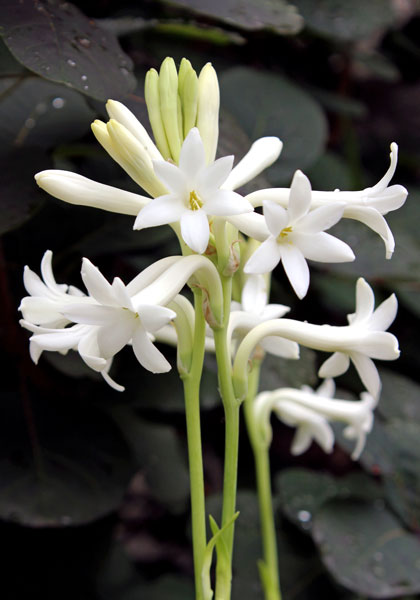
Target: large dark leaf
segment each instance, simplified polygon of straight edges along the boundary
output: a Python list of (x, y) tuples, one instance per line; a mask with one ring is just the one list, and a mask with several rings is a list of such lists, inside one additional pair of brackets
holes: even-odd
[(12, 1), (1, 2), (0, 9), (1, 34), (12, 53), (25, 67), (47, 79), (65, 84), (99, 100), (105, 100), (111, 97), (122, 98), (134, 88), (135, 80), (132, 74), (132, 61), (121, 49), (115, 36), (97, 25), (95, 21), (86, 17), (72, 3), (55, 0), (23, 0), (16, 2)]
[(279, 185), (284, 182), (288, 183), (295, 170), (307, 168), (313, 164), (323, 151), (327, 129), (324, 113), (308, 94), (281, 75), (258, 71), (243, 67), (237, 67), (226, 71), (220, 76), (222, 104), (231, 112), (252, 140), (264, 136), (277, 136), (284, 142), (284, 149), (279, 159), (267, 172), (268, 177), (273, 185)]
[(1, 155), (10, 153), (10, 148), (25, 148), (48, 149), (58, 144), (77, 139), (89, 131), (90, 125), (95, 116), (94, 112), (88, 107), (84, 98), (74, 91), (62, 86), (31, 76), (22, 78), (8, 78), (0, 80), (0, 123)]
[(5, 78), (0, 81), (0, 91), (2, 95), (0, 103), (0, 154), (2, 161), (0, 177), (1, 191), (0, 202), (2, 217), (0, 223), (0, 233), (6, 232), (20, 225), (29, 218), (46, 198), (46, 194), (40, 191), (34, 180), (34, 175), (41, 170), (51, 167), (51, 162), (45, 151), (58, 143), (64, 143), (79, 137), (89, 130), (89, 126), (94, 116), (83, 98), (77, 93), (65, 87), (33, 77), (20, 78)]
[(64, 526), (86, 523), (104, 516), (118, 507), (134, 467), (130, 451), (117, 427), (103, 412), (76, 399), (72, 402), (58, 396), (55, 400), (44, 400), (28, 394), (23, 388), (22, 396), (4, 396), (1, 401), (6, 413), (1, 420), (1, 452), (2, 460), (0, 464), (0, 515), (4, 519), (35, 527)]
[(310, 530), (315, 515), (326, 502), (334, 498), (347, 498), (378, 499), (382, 497), (381, 488), (370, 478), (362, 473), (353, 473), (344, 477), (336, 478), (327, 473), (316, 472), (301, 468), (290, 468), (281, 472), (276, 479), (277, 496), (282, 510), (289, 519), (304, 530)]
[(414, 535), (403, 529), (397, 519), (380, 504), (353, 500), (333, 500), (322, 507), (315, 517), (313, 529), (313, 536), (320, 549), (323, 560), (329, 571), (339, 583), (357, 593), (370, 598), (391, 598), (420, 592), (420, 540)]
[(347, 41), (360, 39), (391, 25), (394, 20), (394, 15), (390, 0), (371, 0), (367, 3), (363, 0), (353, 0), (349, 2), (345, 0), (309, 0), (295, 0), (295, 4), (301, 13), (307, 26), (314, 31), (325, 36)]
[(273, 30), (280, 34), (294, 34), (299, 32), (303, 24), (302, 19), (295, 7), (284, 0), (178, 0), (163, 0), (168, 4), (186, 8), (199, 15), (214, 18), (227, 24), (239, 27), (248, 30), (259, 30), (268, 29)]
[(18, 227), (30, 218), (41, 206), (45, 199), (43, 194), (33, 180), (34, 173), (50, 166), (47, 156), (42, 153), (35, 153), (30, 150), (10, 152), (8, 156), (2, 158), (2, 166), (0, 170), (0, 209), (1, 213), (0, 226), (0, 235)]

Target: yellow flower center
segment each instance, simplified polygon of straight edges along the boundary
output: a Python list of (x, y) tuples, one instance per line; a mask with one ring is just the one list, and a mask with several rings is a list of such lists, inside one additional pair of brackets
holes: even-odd
[(285, 241), (285, 238), (287, 238), (288, 234), (292, 232), (293, 230), (291, 226), (289, 226), (284, 228), (283, 228), (277, 238), (278, 243), (279, 242), (281, 242)]
[(190, 191), (189, 200), (189, 208), (194, 211), (198, 210), (203, 207), (203, 203), (195, 190)]

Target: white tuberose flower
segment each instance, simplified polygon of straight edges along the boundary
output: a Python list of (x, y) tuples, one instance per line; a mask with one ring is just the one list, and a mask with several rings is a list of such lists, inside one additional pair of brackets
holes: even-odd
[(386, 331), (396, 317), (398, 304), (394, 293), (374, 310), (375, 299), (372, 289), (363, 278), (359, 278), (356, 287), (356, 309), (354, 314), (348, 315), (349, 329), (355, 333), (359, 332), (364, 341), (347, 348), (345, 352), (337, 351), (328, 359), (324, 362), (319, 371), (320, 377), (336, 377), (347, 371), (351, 359), (355, 366), (363, 383), (373, 396), (378, 397), (381, 385), (379, 376), (375, 365), (371, 358), (377, 358), (385, 360), (392, 360), (398, 357), (398, 352), (392, 342), (396, 339)]
[(368, 393), (362, 392), (360, 402), (334, 399), (335, 385), (332, 379), (328, 379), (315, 391), (305, 385), (301, 390), (290, 388), (284, 388), (269, 392), (262, 392), (255, 398), (254, 413), (258, 421), (266, 443), (271, 442), (271, 429), (269, 420), (271, 411), (275, 412), (279, 419), (288, 425), (297, 428), (292, 444), (291, 451), (294, 456), (304, 453), (315, 439), (327, 454), (332, 451), (334, 442), (334, 434), (329, 422), (338, 421), (347, 423), (344, 433), (345, 437), (356, 440), (356, 445), (352, 455), (353, 460), (358, 460), (364, 448), (367, 433), (371, 431), (373, 423), (373, 410), (378, 402)]
[(25, 267), (24, 284), (30, 296), (23, 299), (20, 306), (23, 316), (20, 324), (34, 334), (30, 339), (30, 354), (36, 364), (44, 350), (65, 353), (72, 349), (77, 351), (89, 367), (101, 373), (106, 381), (115, 389), (122, 392), (123, 388), (111, 380), (108, 373), (114, 355), (127, 344), (131, 343), (135, 354), (141, 365), (153, 372), (167, 372), (171, 366), (151, 341), (151, 335), (176, 316), (175, 312), (157, 304), (147, 302), (147, 298), (143, 293), (143, 300), (136, 302), (135, 298), (149, 286), (174, 260), (170, 257), (152, 265), (138, 276), (127, 286), (117, 277), (111, 285), (91, 262), (84, 258), (82, 273), (82, 277), (89, 293), (88, 297), (76, 288), (56, 284), (51, 267), (52, 252), (46, 251), (42, 263), (42, 272), (45, 283), (29, 269)]
[(201, 254), (206, 250), (210, 235), (208, 217), (236, 215), (252, 211), (253, 207), (238, 194), (230, 190), (220, 189), (232, 170), (233, 156), (224, 157), (219, 159), (207, 166), (204, 148), (198, 129), (193, 127), (188, 134), (182, 146), (179, 161), (179, 167), (166, 161), (153, 161), (155, 173), (168, 189), (170, 193), (156, 198), (141, 210), (135, 222), (134, 229), (139, 229), (177, 222), (180, 222), (182, 236), (186, 244), (194, 251)]
[[(312, 208), (316, 208), (338, 202), (343, 202), (345, 206), (342, 218), (348, 218), (360, 221), (377, 233), (383, 239), (386, 250), (386, 258), (390, 259), (395, 247), (395, 242), (391, 231), (383, 215), (399, 208), (404, 204), (408, 193), (405, 187), (399, 184), (389, 185), (395, 173), (398, 156), (398, 147), (396, 143), (391, 143), (390, 165), (386, 173), (377, 184), (359, 191), (342, 191), (338, 189), (334, 191), (312, 191)], [(285, 188), (262, 189), (245, 196), (254, 207), (262, 205), (265, 200), (272, 200), (286, 208), (289, 201), (289, 190)], [(252, 236), (252, 230), (260, 226), (255, 220), (244, 217), (236, 217), (236, 225), (247, 234), (247, 228)]]
[(311, 187), (308, 178), (300, 171), (296, 171), (291, 185), (288, 205), (286, 209), (271, 201), (264, 201), (264, 217), (269, 236), (255, 252), (247, 262), (244, 269), (245, 273), (265, 273), (273, 270), (280, 260), (292, 286), (299, 298), (303, 298), (307, 292), (309, 284), (309, 269), (305, 258), (321, 262), (345, 262), (354, 260), (354, 254), (348, 245), (323, 231), (337, 223), (343, 214), (344, 204), (338, 203), (323, 207), (310, 211), (311, 203)]

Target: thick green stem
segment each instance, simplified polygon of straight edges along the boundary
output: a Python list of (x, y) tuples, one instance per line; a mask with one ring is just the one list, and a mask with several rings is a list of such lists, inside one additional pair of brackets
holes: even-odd
[(278, 566), (278, 559), (276, 534), (272, 498), (269, 456), (269, 449), (262, 439), (253, 414), (253, 404), (258, 389), (260, 372), (260, 364), (255, 361), (248, 382), (248, 393), (244, 403), (244, 411), (249, 438), (253, 449), (256, 473), (258, 495), (264, 559), (260, 569), (260, 573), (264, 590), (265, 600), (281, 600)]
[(206, 528), (204, 482), (201, 435), (200, 414), (200, 384), (204, 357), (205, 323), (202, 307), (202, 293), (198, 289), (194, 291), (195, 311), (194, 345), (190, 372), (182, 376), (184, 387), (188, 447), (190, 483), (192, 530), (194, 565), (196, 596), (196, 600), (203, 600), (202, 578), (201, 580), (204, 555), (206, 547)]
[[(227, 337), (227, 328), (230, 312), (232, 282), (231, 277), (225, 277), (221, 275), (224, 299), (224, 323), (222, 328), (214, 331), (215, 346), (218, 369), (219, 388), (223, 403), (225, 415), (225, 451), (224, 474), (222, 520), (222, 527), (232, 520), (235, 513), (236, 501), (237, 474), (239, 435), (239, 404), (235, 397), (232, 381), (232, 370), (231, 355)], [(223, 539), (226, 546), (229, 564), (221, 560), (219, 553), (216, 570), (216, 600), (229, 600), (231, 585), (231, 568), (234, 532), (234, 527), (232, 523), (223, 534)]]

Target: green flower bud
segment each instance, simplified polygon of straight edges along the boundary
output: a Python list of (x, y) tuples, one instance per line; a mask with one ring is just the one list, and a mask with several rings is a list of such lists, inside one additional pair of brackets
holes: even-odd
[(167, 57), (163, 62), (160, 69), (159, 78), (159, 95), (161, 116), (172, 158), (177, 164), (179, 157), (180, 151), (182, 143), (179, 132), (178, 117), (178, 76), (175, 64), (173, 58)]
[(149, 118), (156, 144), (164, 159), (166, 160), (171, 157), (171, 156), (161, 115), (159, 93), (159, 75), (155, 69), (151, 69), (146, 73), (145, 84), (145, 97)]
[(220, 96), (217, 75), (211, 63), (207, 63), (201, 71), (198, 80), (198, 101), (197, 124), (206, 152), (207, 163), (213, 162), (215, 158), (218, 140), (218, 130), (219, 112)]

